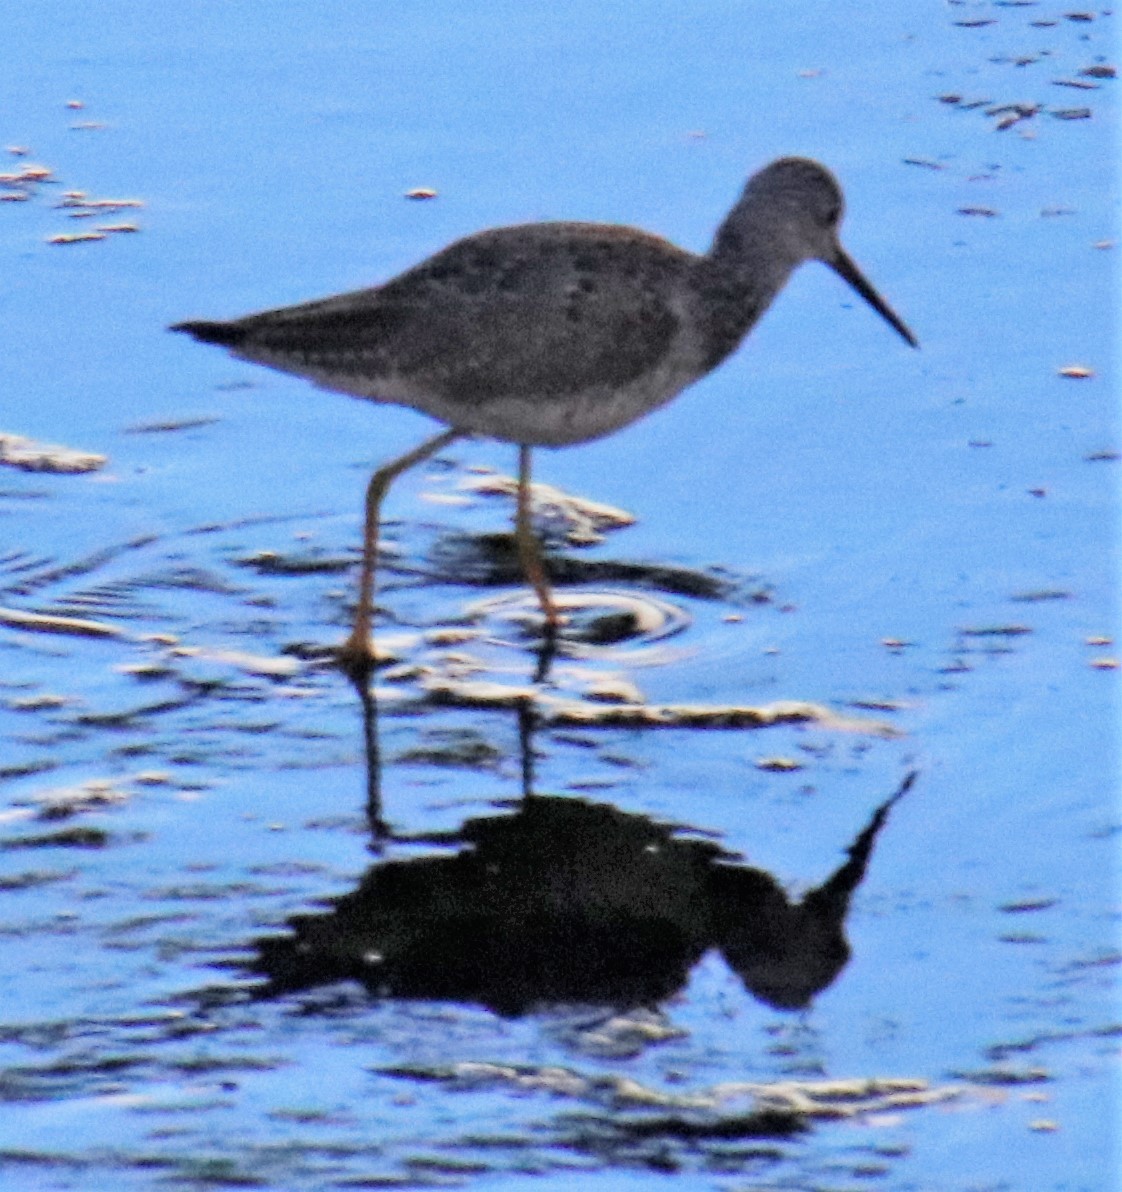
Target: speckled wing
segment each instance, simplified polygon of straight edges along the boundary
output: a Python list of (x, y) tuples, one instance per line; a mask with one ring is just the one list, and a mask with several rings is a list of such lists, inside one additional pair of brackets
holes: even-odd
[(507, 399), (574, 397), (607, 387), (626, 385), (657, 369), (679, 331), (679, 317), (670, 300), (677, 273), (688, 267), (690, 256), (664, 241), (633, 230), (593, 224), (554, 223), (497, 229), (461, 240), (383, 286), (247, 317), (230, 326), (240, 333), (227, 345), (240, 356), (312, 378), (328, 387), (378, 399), (404, 402), (446, 417), (447, 403), (465, 406)]

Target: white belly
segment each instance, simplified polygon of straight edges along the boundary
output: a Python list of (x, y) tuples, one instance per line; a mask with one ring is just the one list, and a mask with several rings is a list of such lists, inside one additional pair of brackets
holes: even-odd
[[(408, 384), (380, 386), (379, 394), (360, 393), (369, 400), (409, 406), (463, 431), (520, 444), (556, 446), (570, 445), (599, 438), (625, 427), (669, 401), (701, 375), (701, 369), (663, 366), (626, 386), (594, 389), (579, 394), (495, 397), (480, 402), (451, 400), (439, 394), (415, 391)], [(340, 388), (337, 377), (328, 387)]]

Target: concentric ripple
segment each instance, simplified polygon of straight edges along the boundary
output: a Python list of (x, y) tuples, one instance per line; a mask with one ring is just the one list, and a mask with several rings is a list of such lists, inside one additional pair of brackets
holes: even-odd
[[(660, 644), (688, 629), (693, 618), (677, 604), (642, 593), (601, 590), (556, 590), (553, 596), (564, 619), (558, 642), (559, 652), (565, 656), (608, 660), (625, 659), (630, 663), (655, 665), (669, 661), (675, 654)], [(472, 603), (465, 611), (473, 621), (486, 624), (494, 641), (519, 650), (540, 639), (543, 616), (537, 598), (530, 592), (509, 592)]]

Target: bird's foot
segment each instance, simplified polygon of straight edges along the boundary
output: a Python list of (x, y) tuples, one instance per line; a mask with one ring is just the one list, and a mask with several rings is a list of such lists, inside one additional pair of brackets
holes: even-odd
[(352, 632), (338, 648), (336, 655), (336, 663), (346, 676), (359, 687), (365, 685), (374, 669), (377, 661), (372, 642), (368, 634), (357, 634)]

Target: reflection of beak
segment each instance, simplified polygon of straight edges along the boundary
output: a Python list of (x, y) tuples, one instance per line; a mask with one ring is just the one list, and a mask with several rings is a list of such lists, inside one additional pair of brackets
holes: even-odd
[(826, 263), (840, 276), (912, 346), (918, 348), (918, 342), (910, 330), (881, 297), (860, 271), (858, 267), (839, 245), (833, 259), (824, 259)]

